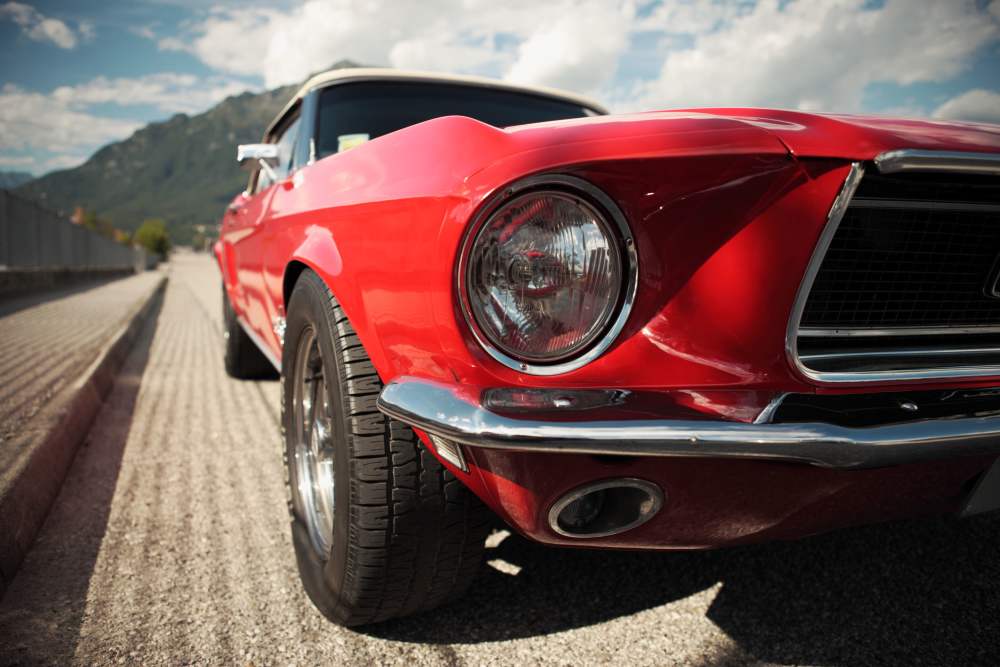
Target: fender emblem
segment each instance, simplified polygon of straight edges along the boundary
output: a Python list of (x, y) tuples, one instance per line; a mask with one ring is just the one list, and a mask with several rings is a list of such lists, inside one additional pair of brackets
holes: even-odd
[(272, 328), (282, 346), (284, 343), (284, 337), (286, 326), (286, 318), (277, 316), (272, 319)]

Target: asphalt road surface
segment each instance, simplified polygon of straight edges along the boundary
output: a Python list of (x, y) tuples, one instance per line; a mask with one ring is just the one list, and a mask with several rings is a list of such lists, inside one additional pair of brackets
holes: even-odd
[(457, 604), (424, 615), (352, 631), (333, 626), (314, 610), (298, 584), (286, 517), (277, 421), (278, 383), (232, 381), (223, 373), (218, 277), (208, 257), (178, 254), (163, 305), (139, 341), (77, 459), (43, 532), (0, 605), (0, 664), (588, 664), (935, 664), (1000, 664), (1000, 517), (912, 522), (861, 528), (801, 541), (703, 553), (612, 553), (542, 548), (500, 531), (491, 536), (487, 559), (471, 593)]

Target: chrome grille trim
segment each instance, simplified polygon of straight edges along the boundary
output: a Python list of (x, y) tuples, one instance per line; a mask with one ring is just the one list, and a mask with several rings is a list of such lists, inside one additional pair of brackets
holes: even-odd
[(1000, 154), (990, 153), (934, 151), (911, 149), (902, 149), (882, 153), (874, 158), (874, 162), (880, 173), (885, 174), (908, 172), (938, 172), (992, 174), (1000, 174)]
[(896, 349), (843, 352), (827, 352), (800, 354), (800, 360), (809, 361), (895, 357), (946, 356), (965, 356), (979, 354), (995, 353), (1000, 352), (1000, 346), (988, 346), (984, 347), (958, 347), (954, 348), (908, 347)]
[(793, 366), (802, 374), (813, 379), (822, 379), (815, 376), (815, 372), (806, 367), (798, 357), (798, 336), (799, 326), (808, 297), (828, 248), (847, 209), (848, 205), (864, 174), (864, 165), (859, 162), (853, 162), (847, 176), (827, 215), (827, 222), (820, 236), (806, 269), (795, 298), (786, 333), (786, 356)]
[(851, 201), (850, 208), (855, 209), (906, 209), (972, 212), (1000, 212), (1000, 204), (965, 203), (957, 202), (941, 202), (929, 200), (908, 200), (874, 199), (857, 197)]
[[(793, 367), (805, 377), (821, 383), (845, 383), (888, 382), (927, 379), (971, 378), (1000, 375), (1000, 365), (868, 371), (816, 371), (806, 366), (798, 352), (798, 337), (891, 336), (988, 333), (1000, 331), (1000, 327), (901, 327), (897, 329), (799, 329), (808, 298), (831, 243), (864, 175), (864, 164), (854, 162), (827, 216), (827, 222), (811, 257), (796, 296), (790, 316), (786, 333), (786, 356)], [(910, 172), (932, 172), (1000, 175), (1000, 154), (948, 152), (905, 149), (882, 153), (875, 157), (874, 163), (880, 174)], [(892, 205), (859, 199), (859, 207), (888, 207)], [(977, 205), (974, 210), (997, 210), (993, 205)], [(842, 358), (848, 358), (852, 355), (847, 351)], [(922, 202), (933, 207), (935, 202)], [(893, 351), (885, 350), (886, 357)]]
[(864, 328), (838, 328), (832, 329), (810, 328), (799, 328), (797, 337), (802, 338), (877, 337), (895, 336), (899, 337), (912, 336), (943, 335), (972, 334), (987, 334), (1000, 332), (1000, 326), (975, 326), (971, 327), (907, 327), (872, 329)]

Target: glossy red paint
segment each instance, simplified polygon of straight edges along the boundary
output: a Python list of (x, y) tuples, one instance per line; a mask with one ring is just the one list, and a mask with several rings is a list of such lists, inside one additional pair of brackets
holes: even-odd
[[(489, 505), (522, 534), (539, 542), (569, 546), (658, 549), (702, 549), (782, 539), (794, 539), (852, 525), (956, 512), (976, 477), (992, 463), (992, 459), (974, 458), (847, 472), (795, 464), (757, 461), (680, 458), (621, 458), (552, 454), (517, 454), (495, 450), (470, 448), (484, 487), (490, 489)], [(658, 484), (667, 498), (661, 511), (649, 522), (618, 536), (583, 540), (565, 538), (547, 526), (548, 508), (564, 494), (585, 483), (618, 477), (638, 477)]]
[(781, 139), (795, 155), (813, 157), (827, 157), (856, 160), (867, 160), (884, 151), (906, 148), (943, 151), (1000, 152), (1000, 136), (995, 125), (957, 122), (891, 118), (857, 115), (809, 114), (795, 111), (742, 108), (699, 109), (704, 113), (743, 119), (769, 131)]
[[(790, 367), (784, 350), (787, 322), (803, 272), (852, 161), (870, 159), (882, 151), (903, 148), (1000, 152), (1000, 130), (993, 126), (832, 116), (750, 109), (717, 109), (580, 119), (501, 130), (464, 117), (440, 118), (385, 136), (298, 170), (291, 178), (251, 197), (238, 197), (224, 220), (217, 253), (227, 290), (238, 313), (280, 359), (281, 345), (271, 323), (283, 314), (291, 279), (303, 265), (319, 274), (343, 306), (384, 382), (405, 375), (461, 385), (471, 392), (498, 386), (562, 386), (675, 391), (681, 403), (712, 418), (751, 421), (778, 392), (851, 391), (853, 387), (822, 388)], [(639, 291), (626, 328), (606, 354), (578, 370), (549, 378), (522, 374), (494, 362), (472, 341), (455, 297), (455, 267), (461, 243), (478, 209), (493, 195), (524, 176), (548, 172), (575, 174), (605, 191), (625, 213), (635, 238), (639, 261)], [(562, 542), (540, 523), (540, 514), (559, 493), (585, 481), (642, 470), (667, 489), (672, 501), (658, 520), (601, 545), (689, 548), (816, 532), (843, 524), (881, 517), (950, 507), (960, 487), (988, 463), (978, 459), (865, 472), (835, 472), (790, 464), (676, 460), (605, 462), (592, 457), (477, 451), (469, 473), (455, 473), (516, 528), (537, 540)], [(995, 386), (1000, 378), (980, 378), (948, 386)], [(887, 390), (890, 385), (866, 385), (866, 391)]]

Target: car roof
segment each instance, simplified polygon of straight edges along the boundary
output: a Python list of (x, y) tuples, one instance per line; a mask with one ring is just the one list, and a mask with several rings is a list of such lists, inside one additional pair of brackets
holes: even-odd
[(389, 68), (372, 68), (352, 67), (331, 70), (313, 75), (304, 83), (267, 128), (265, 136), (270, 135), (277, 124), (285, 116), (288, 111), (312, 90), (345, 83), (361, 81), (408, 81), (444, 83), (491, 88), (526, 93), (570, 102), (606, 115), (608, 110), (592, 99), (578, 94), (553, 88), (510, 83), (484, 77), (412, 70), (404, 70)]

